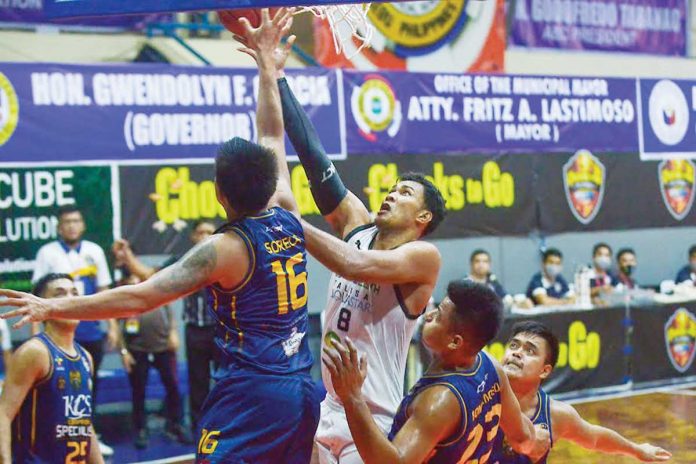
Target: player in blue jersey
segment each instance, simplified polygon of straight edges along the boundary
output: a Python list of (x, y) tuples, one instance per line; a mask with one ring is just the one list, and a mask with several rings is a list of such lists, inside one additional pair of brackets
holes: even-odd
[(523, 415), (500, 365), (481, 350), (496, 334), (502, 322), (502, 303), (492, 290), (483, 285), (463, 280), (449, 283), (446, 296), (437, 309), (427, 313), (423, 330), (423, 342), (434, 356), (434, 362), (401, 403), (388, 437), (384, 435), (376, 424), (361, 392), (361, 386), (368, 374), (367, 366), (350, 341), (346, 340), (347, 348), (337, 341), (333, 342), (334, 349), (324, 349), (323, 361), (329, 370), (335, 388), (344, 405), (350, 429), (361, 457), (366, 464), (415, 463), (447, 464), (452, 463), (488, 463), (499, 426), (504, 430), (514, 448), (519, 452), (539, 457), (547, 453), (549, 442), (548, 432), (534, 428), (530, 420)]
[[(0, 398), (0, 463), (104, 463), (92, 425), (92, 402), (91, 383), (92, 359), (88, 352), (73, 340), (79, 320), (46, 321), (45, 330), (24, 343), (13, 355)], [(47, 274), (35, 283), (35, 294), (45, 298), (55, 298), (68, 297), (67, 302), (79, 293), (69, 274)]]
[[(645, 462), (669, 461), (672, 453), (647, 443), (637, 444), (625, 438), (613, 430), (586, 422), (571, 405), (551, 399), (547, 393), (540, 387), (541, 383), (548, 378), (557, 362), (559, 349), (559, 342), (549, 328), (537, 321), (524, 321), (513, 326), (512, 333), (508, 341), (502, 365), (524, 414), (532, 420), (534, 424), (549, 430), (552, 444), (561, 439), (572, 441), (585, 448), (609, 454), (621, 454), (633, 457)], [(506, 441), (503, 433), (499, 432), (492, 461), (497, 461), (501, 464), (520, 464), (547, 463), (547, 455), (535, 462), (515, 452)]]
[[(216, 344), (220, 352), (220, 365), (215, 375), (218, 382), (205, 401), (199, 425), (202, 429), (197, 450), (197, 463), (305, 463), (309, 461), (319, 413), (319, 403), (309, 371), (313, 361), (307, 341), (307, 274), (303, 232), (298, 219), (284, 152), (284, 130), (278, 89), (274, 72), (260, 72), (257, 112), (258, 144), (235, 138), (221, 146), (215, 164), (217, 198), (226, 211), (228, 223), (192, 249), (176, 263), (160, 271), (144, 282), (66, 301), (42, 299), (19, 292), (1, 290), (0, 294), (10, 298), (0, 303), (19, 307), (2, 317), (23, 316), (16, 326), (49, 318), (78, 318), (86, 320), (128, 317), (148, 311), (205, 287), (209, 288), (209, 305), (218, 320)], [(289, 32), (291, 13), (281, 8), (271, 20), (265, 10), (261, 27), (251, 30), (247, 37), (262, 71), (266, 71), (287, 57), (293, 37), (281, 48), (276, 48), (280, 36)]]

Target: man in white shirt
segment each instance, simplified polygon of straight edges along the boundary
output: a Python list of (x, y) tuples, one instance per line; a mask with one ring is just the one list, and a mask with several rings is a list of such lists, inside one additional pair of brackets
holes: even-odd
[[(66, 205), (59, 208), (57, 233), (60, 239), (43, 245), (37, 253), (32, 281), (34, 283), (49, 273), (62, 273), (71, 275), (80, 295), (90, 295), (109, 288), (112, 283), (111, 277), (104, 252), (100, 246), (93, 242), (82, 239), (86, 229), (84, 218), (78, 208), (73, 205)], [(96, 405), (97, 391), (97, 373), (104, 354), (104, 342), (106, 337), (111, 348), (115, 347), (118, 339), (118, 326), (114, 320), (109, 320), (108, 338), (98, 321), (84, 321), (79, 323), (75, 335), (75, 340), (91, 354), (94, 363), (93, 376), (93, 401)], [(103, 455), (109, 455), (113, 452), (101, 443)], [(38, 333), (39, 325), (33, 323), (32, 334)]]

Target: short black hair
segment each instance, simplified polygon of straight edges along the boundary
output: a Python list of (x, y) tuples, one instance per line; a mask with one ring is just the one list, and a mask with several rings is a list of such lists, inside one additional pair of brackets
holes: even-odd
[(460, 327), (466, 331), (465, 339), (469, 340), (473, 347), (477, 351), (481, 349), (496, 336), (502, 324), (503, 318), (503, 303), (496, 293), (486, 285), (462, 279), (449, 282), (447, 289), (447, 295), (454, 304), (456, 316), (460, 323)]
[(490, 255), (486, 250), (482, 249), (476, 249), (471, 253), (470, 258), (470, 262), (471, 264), (478, 255), (484, 254), (490, 258)]
[(696, 245), (692, 245), (689, 249), (689, 257), (696, 255)]
[(66, 279), (72, 281), (74, 280), (69, 274), (63, 273), (49, 273), (37, 280), (33, 287), (32, 292), (35, 296), (43, 297), (47, 287), (52, 282), (57, 280)]
[(75, 206), (74, 204), (69, 204), (71, 205), (64, 205), (59, 207), (57, 211), (57, 215), (58, 219), (67, 214), (74, 213), (76, 212), (82, 214), (80, 209)]
[(548, 326), (540, 322), (531, 320), (516, 323), (512, 328), (511, 334), (508, 341), (520, 333), (531, 334), (538, 336), (545, 340), (548, 349), (547, 350), (546, 362), (554, 368), (558, 360), (559, 352), (559, 341)]
[(543, 263), (544, 262), (546, 262), (549, 257), (554, 256), (558, 257), (560, 259), (564, 258), (560, 250), (556, 248), (547, 248), (542, 254)]
[(635, 256), (636, 253), (635, 252), (632, 248), (627, 247), (625, 248), (621, 248), (617, 253), (617, 261), (620, 260), (623, 255), (628, 254), (632, 254)]
[(216, 183), (222, 193), (236, 213), (243, 216), (264, 210), (275, 191), (277, 183), (278, 171), (274, 152), (268, 148), (238, 137), (234, 137), (219, 147), (215, 163)]
[(416, 182), (422, 185), (424, 189), (424, 202), (426, 209), (432, 213), (432, 218), (424, 230), (424, 236), (434, 232), (445, 217), (447, 213), (446, 208), (445, 201), (442, 195), (435, 185), (426, 178), (424, 174), (413, 172), (408, 172), (399, 177), (399, 181), (411, 181)]
[(610, 256), (613, 252), (612, 248), (606, 243), (604, 242), (599, 242), (593, 246), (593, 251), (592, 256), (595, 257), (600, 248), (604, 248), (608, 249)]

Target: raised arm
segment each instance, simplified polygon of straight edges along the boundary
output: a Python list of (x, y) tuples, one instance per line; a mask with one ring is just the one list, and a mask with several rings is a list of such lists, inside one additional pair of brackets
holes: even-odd
[(38, 341), (33, 340), (28, 342), (16, 351), (12, 358), (12, 362), (9, 367), (0, 397), (0, 463), (11, 463), (11, 424), (27, 394), (34, 384), (48, 374), (50, 368), (48, 352)]
[(501, 412), (500, 425), (510, 445), (516, 452), (527, 455), (533, 458), (539, 459), (545, 454), (549, 447), (550, 443), (549, 433), (536, 429), (530, 419), (525, 416), (521, 410), (519, 403), (510, 386), (507, 377), (499, 363), (494, 358), (490, 357), (495, 367), (499, 377), (501, 388), (501, 398), (502, 408)]
[(441, 260), (439, 252), (435, 246), (427, 242), (421, 241), (409, 242), (397, 248), (390, 250), (358, 250), (347, 243), (331, 235), (320, 230), (303, 220), (302, 223), (305, 235), (307, 250), (328, 269), (348, 279), (356, 281), (392, 284), (400, 284), (411, 283), (435, 285), (439, 271)]
[(262, 13), (262, 22), (258, 28), (253, 28), (245, 17), (240, 19), (246, 30), (244, 37), (237, 39), (245, 45), (240, 50), (255, 59), (259, 70), (259, 84), (256, 120), (258, 135), (258, 143), (273, 150), (276, 156), (279, 176), (276, 192), (270, 203), (283, 207), (299, 217), (299, 212), (291, 188), (290, 176), (287, 164), (285, 149), (285, 136), (280, 98), (277, 82), (296, 36), (289, 37), (285, 45), (281, 47), (280, 40), (289, 32), (292, 22), (292, 12), (285, 8), (279, 9), (271, 20), (268, 8), (263, 8)]
[(671, 453), (663, 449), (647, 443), (638, 444), (627, 439), (615, 431), (601, 426), (592, 424), (584, 420), (571, 405), (558, 401), (552, 400), (551, 408), (553, 432), (556, 439), (565, 439), (573, 442), (585, 448), (609, 454), (619, 454), (626, 455), (645, 462), (657, 462), (666, 461), (671, 458)]
[(429, 388), (419, 395), (412, 404), (409, 418), (391, 443), (376, 424), (361, 392), (361, 387), (368, 370), (365, 359), (360, 360), (353, 344), (348, 339), (345, 346), (337, 342), (332, 343), (336, 350), (325, 349), (322, 360), (331, 374), (333, 385), (344, 406), (349, 427), (359, 453), (366, 464), (415, 464), (424, 462), (436, 445), (454, 433), (461, 420), (461, 411), (457, 400), (448, 388), (440, 386)]
[(151, 278), (136, 285), (124, 286), (83, 297), (43, 299), (30, 294), (8, 290), (0, 290), (0, 296), (6, 296), (7, 300), (0, 300), (0, 306), (13, 306), (18, 307), (1, 315), (5, 319), (22, 315), (22, 319), (13, 326), (18, 328), (30, 322), (38, 322), (48, 319), (67, 319), (96, 320), (128, 317), (146, 312), (189, 294), (205, 286), (218, 282), (225, 288), (230, 288), (242, 281), (247, 272), (250, 260), (246, 246), (241, 238), (233, 233), (214, 235), (198, 244), (174, 264), (158, 272)]
[(335, 167), (328, 157), (317, 133), (306, 113), (294, 95), (286, 79), (279, 79), (278, 84), (280, 91), (285, 129), (296, 151), (310, 182), (310, 186), (313, 197), (320, 211), (337, 235), (343, 238), (354, 229), (371, 221), (369, 212), (363, 203), (351, 192), (346, 189)]

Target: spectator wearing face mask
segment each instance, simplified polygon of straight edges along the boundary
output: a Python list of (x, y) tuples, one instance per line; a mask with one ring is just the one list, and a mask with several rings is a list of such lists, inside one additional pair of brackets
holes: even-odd
[(696, 245), (694, 245), (689, 248), (689, 263), (685, 266), (679, 271), (675, 280), (676, 284), (680, 284), (689, 283), (696, 288)]
[(533, 276), (528, 286), (527, 295), (536, 305), (547, 306), (557, 306), (574, 304), (574, 296), (570, 289), (568, 284), (561, 274), (563, 269), (562, 262), (562, 253), (557, 249), (553, 248), (549, 248), (542, 254), (542, 271)]
[(619, 283), (617, 277), (611, 273), (611, 269), (613, 262), (612, 255), (613, 253), (611, 247), (605, 243), (601, 242), (594, 245), (593, 250), (593, 261), (589, 276), (592, 301), (594, 305), (600, 305), (604, 304), (602, 297), (612, 292), (614, 287)]
[(617, 252), (618, 276), (619, 284), (615, 287), (619, 291), (624, 291), (639, 288), (634, 276), (637, 265), (636, 255), (633, 249), (629, 248), (622, 248)]

